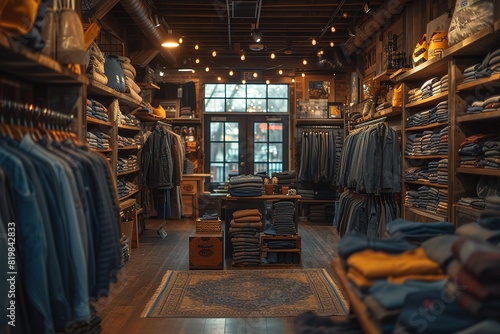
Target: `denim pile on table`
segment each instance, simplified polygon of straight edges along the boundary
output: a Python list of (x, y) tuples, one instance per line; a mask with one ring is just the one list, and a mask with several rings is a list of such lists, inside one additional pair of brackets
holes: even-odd
[(261, 196), (264, 190), (263, 181), (262, 177), (253, 175), (239, 175), (235, 176), (231, 176), (229, 179), (229, 194), (232, 196)]
[(305, 129), (298, 129), (297, 146), (301, 148), (300, 153), (298, 177), (299, 182), (329, 182), (336, 185), (337, 179), (337, 174), (343, 142), (343, 131), (340, 129)]
[(139, 168), (138, 161), (138, 159), (136, 155), (119, 155), (117, 161), (117, 172), (120, 173), (132, 170)]
[(449, 222), (434, 222), (430, 223), (414, 222), (399, 218), (389, 222), (386, 226), (386, 230), (385, 237), (401, 237), (413, 244), (419, 245), (429, 239), (440, 235), (453, 234), (455, 230), (454, 225)]
[(346, 137), (343, 148), (339, 168), (339, 180), (338, 185), (342, 187), (355, 188), (357, 192), (375, 193), (400, 192), (401, 188), (401, 151), (397, 133), (390, 127), (387, 124), (379, 123), (350, 134)]
[(367, 308), (368, 315), (383, 333), (497, 333), (500, 326), (498, 321), (500, 292), (498, 281), (500, 277), (500, 231), (500, 199), (495, 198), (488, 215), (482, 215), (479, 221), (488, 222), (484, 225), (473, 223), (462, 226), (453, 233), (451, 223), (415, 223), (400, 221), (394, 224), (411, 231), (410, 235), (424, 241), (418, 249), (402, 235), (397, 234), (386, 239), (369, 238), (359, 233), (351, 233), (342, 238), (339, 244), (339, 253), (353, 289), (363, 301)]
[(284, 200), (280, 201), (274, 202), (273, 206), (272, 221), (273, 227), (276, 232), (276, 235), (292, 235), (297, 233), (294, 220), (295, 214), (295, 206), (293, 202)]
[(359, 194), (349, 191), (345, 191), (340, 196), (337, 212), (335, 212), (338, 232), (342, 236), (351, 231), (355, 231), (375, 237), (384, 235), (386, 224), (391, 221), (399, 217), (400, 211), (399, 204), (399, 200), (392, 195), (383, 195), (375, 196), (363, 194)]
[(118, 114), (118, 123), (122, 125), (134, 126), (135, 127), (140, 127), (141, 123), (140, 122), (135, 115), (128, 114), (124, 114), (120, 112)]
[(107, 134), (102, 132), (97, 131), (91, 132), (93, 131), (87, 131), (86, 136), (87, 142), (91, 148), (99, 150), (105, 150), (110, 148), (110, 146), (109, 141), (111, 137)]
[(291, 170), (289, 171), (277, 172), (273, 172), (272, 175), (273, 179), (275, 176), (278, 180), (278, 185), (281, 186), (288, 186), (291, 188), (296, 188), (297, 186), (297, 174), (295, 170)]
[(90, 78), (104, 85), (108, 84), (108, 79), (105, 74), (105, 70), (104, 65), (105, 59), (103, 54), (98, 46), (95, 42), (92, 42), (87, 52), (89, 61), (87, 65), (87, 71), (86, 75)]
[(262, 215), (258, 209), (246, 209), (233, 212), (233, 218), (230, 222), (229, 232), (231, 237), (231, 242), (233, 250), (233, 266), (258, 266), (260, 263), (260, 232), (262, 228)]
[(141, 141), (141, 136), (142, 135), (138, 134), (136, 136), (131, 138), (122, 136), (120, 135), (117, 136), (117, 144), (119, 148), (137, 145), (140, 145)]
[(107, 108), (101, 103), (93, 99), (87, 99), (86, 102), (86, 115), (89, 117), (107, 122), (109, 122), (109, 116)]
[(482, 62), (473, 65), (466, 68), (463, 73), (464, 78), (463, 83), (471, 81), (482, 78), (489, 77), (493, 74), (500, 73), (500, 48), (498, 48), (489, 52), (485, 57)]
[[(498, 152), (496, 148), (497, 142), (495, 134), (476, 134), (466, 138), (460, 145), (460, 148), (458, 153), (460, 158), (460, 167), (475, 168), (490, 166), (487, 168), (495, 167), (495, 156), (498, 156)], [(485, 149), (484, 146), (489, 140), (492, 140)], [(486, 157), (491, 160), (491, 164), (487, 163)], [(486, 151), (489, 151), (488, 156), (486, 156)], [(482, 160), (485, 164), (480, 164)]]
[(119, 56), (118, 59), (123, 70), (125, 77), (125, 81), (126, 87), (125, 94), (130, 96), (133, 100), (142, 101), (141, 93), (141, 89), (135, 82), (136, 71), (134, 67), (131, 63), (130, 57)]

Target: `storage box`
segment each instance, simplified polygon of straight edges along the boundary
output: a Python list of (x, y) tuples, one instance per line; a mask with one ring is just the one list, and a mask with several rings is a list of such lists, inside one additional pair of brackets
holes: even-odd
[(224, 269), (223, 242), (223, 233), (219, 233), (217, 234), (206, 234), (200, 235), (196, 234), (189, 237), (189, 269)]
[(214, 220), (202, 220), (198, 217), (196, 220), (196, 233), (207, 233), (214, 234), (221, 233), (221, 221), (220, 219)]

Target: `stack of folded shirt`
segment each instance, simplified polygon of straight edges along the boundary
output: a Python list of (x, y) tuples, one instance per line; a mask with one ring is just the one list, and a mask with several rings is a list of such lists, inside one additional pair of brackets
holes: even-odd
[(136, 145), (139, 145), (140, 143), (139, 141), (138, 143), (138, 138), (134, 137), (130, 138), (131, 137), (126, 137), (118, 135), (117, 138), (117, 144), (119, 148)]
[(295, 170), (289, 170), (291, 171), (277, 172), (273, 172), (272, 175), (273, 179), (275, 176), (278, 180), (278, 185), (281, 186), (288, 186), (291, 188), (296, 188), (297, 184), (297, 174)]
[(117, 180), (117, 185), (118, 197), (121, 198), (126, 196), (130, 193), (128, 189), (127, 188), (127, 184), (125, 179), (123, 178)]
[(484, 156), (481, 158), (480, 165), (485, 168), (492, 169), (500, 169), (500, 140), (495, 139), (493, 140), (489, 140), (483, 143), (483, 147), (482, 148)]
[(427, 130), (423, 132), (422, 141), (422, 155), (430, 155), (435, 153), (432, 150), (432, 139), (433, 131), (431, 130)]
[(408, 190), (407, 192), (406, 190), (405, 204), (410, 205), (408, 206), (418, 207), (419, 203), (418, 202), (419, 196), (419, 192), (416, 190)]
[(289, 201), (279, 201), (274, 203), (273, 208), (272, 223), (277, 235), (291, 235), (297, 233), (294, 222), (295, 208), (294, 203)]
[(107, 108), (101, 103), (93, 99), (87, 99), (86, 104), (86, 115), (92, 118), (98, 119), (107, 122), (109, 122), (109, 117)]
[(485, 57), (481, 63), (473, 65), (465, 69), (463, 73), (464, 78), (463, 83), (467, 82), (472, 81), (476, 79), (488, 77), (495, 73), (500, 73), (500, 48), (498, 48), (489, 52)]
[(233, 266), (258, 266), (260, 263), (260, 231), (262, 228), (262, 215), (258, 209), (246, 209), (233, 212), (233, 218), (230, 223), (229, 231), (231, 238), (231, 242), (233, 249)]
[(443, 155), (447, 155), (448, 153), (448, 146), (449, 136), (448, 138), (449, 131), (449, 127), (444, 127), (444, 128), (440, 130), (439, 135), (440, 135), (438, 147), (438, 152), (437, 150), (436, 154)]
[(87, 136), (87, 142), (91, 148), (101, 150), (105, 150), (110, 148), (109, 142), (110, 136), (102, 132), (96, 131), (87, 131), (86, 138)]
[(432, 183), (438, 183), (438, 161), (430, 161), (427, 167), (427, 171), (428, 173), (427, 177), (429, 182)]
[(390, 102), (384, 102), (380, 104), (376, 107), (376, 111), (378, 112), (384, 109), (388, 108), (392, 106), (392, 103)]
[(483, 108), (482, 112), (487, 112), (496, 111), (500, 110), (500, 95), (494, 95), (483, 101)]
[(478, 222), (479, 225), (488, 229), (495, 230), (500, 230), (500, 197), (496, 196), (489, 196), (485, 198), (486, 205), (485, 208), (481, 213), (480, 218)]
[(422, 99), (425, 99), (433, 95), (432, 85), (441, 79), (435, 77), (426, 81), (421, 87), (422, 95)]
[(118, 122), (119, 124), (124, 125), (139, 127), (141, 123), (140, 122), (135, 115), (127, 114), (123, 114), (120, 112), (119, 111)]
[(134, 67), (131, 63), (130, 58), (122, 56), (119, 56), (118, 59), (123, 70), (125, 76), (125, 80), (126, 88), (125, 93), (135, 100), (142, 102), (142, 98), (140, 94), (141, 90), (140, 88), (135, 82), (136, 71)]
[(479, 66), (481, 64), (475, 64), (473, 65), (468, 67), (464, 70), (463, 75), (463, 83), (469, 82), (477, 79), (476, 74), (476, 70)]
[(446, 189), (439, 189), (438, 200), (438, 207), (436, 211), (438, 213), (446, 216), (448, 213), (448, 190)]
[(436, 122), (439, 123), (447, 123), (448, 121), (448, 100), (438, 103), (438, 104), (436, 107)]
[(443, 185), (447, 185), (448, 183), (448, 159), (442, 159), (438, 161), (438, 165), (437, 180), (438, 183)]
[(229, 182), (229, 192), (231, 196), (261, 196), (264, 190), (263, 181), (262, 177), (253, 175), (239, 175), (230, 177)]
[(478, 114), (482, 112), (483, 112), (483, 107), (484, 101), (474, 101), (469, 105), (467, 106), (466, 113), (469, 114)]
[(449, 222), (412, 222), (399, 218), (386, 225), (386, 236), (401, 236), (409, 242), (415, 244), (419, 244), (436, 236), (453, 234), (455, 230), (454, 225)]
[(117, 160), (117, 172), (120, 173), (136, 169), (138, 168), (138, 160), (136, 155), (129, 155), (127, 156), (119, 156)]
[(302, 199), (314, 199), (314, 190), (302, 189), (298, 189), (297, 192), (297, 194), (301, 196)]
[(92, 42), (87, 52), (88, 53), (89, 61), (87, 68), (87, 72), (86, 75), (90, 78), (104, 85), (108, 84), (108, 79), (105, 74), (104, 64), (105, 58), (97, 44), (94, 42)]
[(426, 173), (426, 169), (423, 167), (409, 167), (405, 169), (405, 180), (408, 181), (418, 181), (423, 178), (422, 175)]
[(185, 106), (181, 108), (180, 113), (180, 117), (183, 118), (191, 118), (193, 117), (193, 113), (190, 106)]
[(441, 80), (439, 79), (433, 83), (431, 87), (431, 91), (432, 95), (436, 95), (440, 93), (441, 93)]
[(457, 204), (468, 207), (472, 207), (480, 209), (484, 209), (486, 203), (484, 199), (477, 197), (461, 197)]
[(407, 127), (421, 126), (426, 125), (433, 123), (436, 123), (437, 119), (436, 110), (437, 112), (437, 107), (434, 107), (434, 108), (416, 113), (412, 115), (407, 118)]
[(409, 135), (408, 134), (405, 150), (405, 155), (418, 155), (417, 151), (421, 153), (421, 143), (423, 134), (419, 133), (413, 133)]
[(447, 91), (449, 86), (448, 74), (446, 74), (440, 79), (441, 83), (441, 92)]
[(459, 149), (460, 163), (460, 167), (476, 168), (481, 166), (481, 162), (483, 158), (484, 153), (483, 148), (484, 144), (489, 140), (495, 138), (495, 134), (478, 134), (467, 137), (461, 144)]

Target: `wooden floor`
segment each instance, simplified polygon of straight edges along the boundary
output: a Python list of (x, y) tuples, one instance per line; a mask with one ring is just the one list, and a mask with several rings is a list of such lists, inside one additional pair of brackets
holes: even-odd
[[(294, 317), (284, 318), (223, 318), (219, 319), (209, 318), (140, 318), (146, 304), (158, 286), (166, 270), (188, 270), (188, 238), (194, 231), (194, 221), (187, 219), (177, 221), (167, 221), (164, 227), (168, 234), (165, 239), (161, 239), (157, 233), (156, 228), (162, 221), (152, 220), (146, 221), (146, 230), (140, 238), (140, 248), (132, 250), (130, 259), (121, 270), (119, 276), (119, 282), (112, 286), (110, 297), (101, 299), (97, 305), (98, 314), (102, 319), (103, 333), (140, 334), (152, 334), (156, 333), (175, 334), (286, 334), (295, 333), (293, 321)], [(301, 222), (298, 226), (302, 241), (302, 258), (303, 268), (326, 268), (334, 280), (340, 286), (334, 274), (331, 266), (333, 259), (337, 256), (336, 245), (339, 239), (337, 232), (333, 227), (325, 225), (315, 225), (311, 223)], [(229, 269), (227, 265), (230, 261), (226, 260), (226, 269)]]

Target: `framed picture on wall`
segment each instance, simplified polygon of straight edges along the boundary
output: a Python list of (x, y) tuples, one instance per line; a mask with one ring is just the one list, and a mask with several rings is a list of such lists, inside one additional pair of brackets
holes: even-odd
[(328, 99), (299, 99), (297, 102), (297, 118), (316, 118), (314, 119), (328, 118), (327, 114), (328, 112)]
[(354, 73), (351, 73), (350, 86), (350, 103), (351, 105), (355, 105), (359, 103), (359, 78), (356, 72), (352, 72)]
[(371, 96), (373, 89), (373, 80), (375, 73), (373, 73), (369, 75), (364, 79), (363, 78), (362, 87), (362, 94), (361, 92), (362, 97), (362, 101), (366, 100), (367, 99)]
[(319, 77), (315, 78), (316, 77), (306, 78), (305, 86), (306, 94), (306, 99), (315, 100), (324, 100), (333, 101), (334, 91), (334, 84), (332, 79)]
[(328, 105), (328, 116), (329, 118), (338, 119), (342, 119), (343, 117), (343, 104), (340, 102), (329, 102)]
[(166, 113), (166, 118), (176, 118), (180, 117), (180, 100), (178, 99), (171, 99), (167, 100), (161, 101), (158, 103), (162, 106)]

